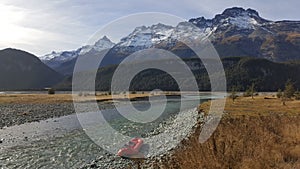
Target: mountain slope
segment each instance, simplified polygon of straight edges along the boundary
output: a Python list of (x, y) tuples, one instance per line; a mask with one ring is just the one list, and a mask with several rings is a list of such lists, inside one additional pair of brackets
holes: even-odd
[[(228, 90), (230, 90), (234, 86), (240, 90), (244, 90), (255, 82), (257, 91), (276, 91), (280, 88), (283, 89), (287, 80), (290, 79), (295, 83), (296, 88), (300, 88), (300, 63), (277, 63), (264, 59), (259, 59), (247, 57), (231, 57), (227, 58), (223, 58), (222, 61), (225, 70)], [(170, 75), (162, 71), (154, 69), (147, 69), (137, 74), (131, 83), (130, 90), (140, 90), (144, 91), (158, 89), (169, 91), (175, 90), (179, 90), (177, 83)], [(204, 66), (199, 59), (183, 59), (192, 71), (198, 83), (199, 90), (203, 91), (206, 90), (210, 90), (210, 83), (208, 75)], [(99, 69), (96, 78), (96, 89), (105, 91), (110, 90), (111, 83), (111, 79), (117, 66), (107, 66)], [(72, 77), (69, 77), (62, 83), (57, 86), (58, 88), (70, 90), (72, 82)], [(192, 77), (186, 77), (182, 84), (189, 85), (190, 79)], [(167, 65), (172, 66), (170, 60), (159, 60), (160, 63), (165, 61)], [(139, 63), (134, 63), (128, 67), (133, 66)]]
[(299, 60), (300, 58), (299, 51), (300, 53), (300, 21), (270, 21), (260, 17), (257, 11), (251, 9), (235, 8), (226, 9), (222, 14), (217, 15), (212, 19), (206, 19), (202, 17), (189, 20), (192, 23), (201, 29), (208, 29), (210, 33), (210, 39), (219, 53), (219, 55), (223, 57), (232, 56), (250, 56), (268, 59), (274, 61), (278, 61)]
[(61, 81), (63, 77), (40, 61), (37, 57), (29, 53), (20, 50), (10, 49), (5, 49), (0, 51), (0, 90), (10, 90), (33, 89), (38, 89), (51, 86)]

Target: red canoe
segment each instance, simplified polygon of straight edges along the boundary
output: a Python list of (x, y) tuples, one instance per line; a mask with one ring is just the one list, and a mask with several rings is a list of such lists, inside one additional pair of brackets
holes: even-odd
[(133, 157), (131, 158), (135, 157), (142, 158), (144, 157), (142, 153), (139, 152), (141, 147), (142, 147), (143, 143), (143, 140), (140, 138), (134, 138), (130, 140), (128, 144), (127, 144), (122, 148), (118, 151), (117, 155), (123, 157), (128, 158)]

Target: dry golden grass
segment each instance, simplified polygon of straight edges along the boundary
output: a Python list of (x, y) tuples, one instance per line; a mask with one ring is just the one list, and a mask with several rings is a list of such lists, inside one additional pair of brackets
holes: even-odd
[(286, 39), (286, 40), (291, 42), (296, 41), (298, 41), (296, 40), (300, 38), (300, 33), (294, 32), (292, 33), (288, 33)]
[(152, 96), (150, 93), (139, 93), (135, 94), (118, 94), (111, 96), (113, 95), (105, 95), (89, 96), (75, 96), (77, 102), (78, 101), (84, 101), (82, 102), (94, 100), (96, 99), (96, 101), (101, 102), (105, 101), (108, 102), (112, 101), (113, 99), (117, 100), (126, 99), (133, 99), (144, 98)]
[[(224, 115), (224, 118), (230, 117), (231, 118), (236, 118), (242, 116), (266, 116), (274, 114), (283, 115), (281, 114), (288, 115), (299, 115), (300, 113), (300, 100), (298, 100), (286, 101), (286, 105), (283, 105), (281, 100), (273, 96), (257, 96), (253, 99), (250, 97), (238, 97), (233, 103), (232, 99), (227, 98), (226, 103)], [(210, 102), (207, 102), (200, 105), (199, 108), (207, 114), (208, 111), (210, 106)]]
[(2, 104), (11, 103), (18, 104), (37, 103), (59, 103), (72, 102), (72, 95), (70, 94), (57, 94), (53, 95), (43, 94), (1, 94), (0, 97), (0, 103)]
[(262, 49), (269, 48), (274, 48), (275, 47), (274, 42), (274, 37), (270, 36), (267, 36), (266, 40), (265, 41), (262, 45), (261, 47)]
[[(204, 143), (200, 144), (198, 139), (202, 128), (198, 126), (188, 140), (182, 142), (182, 146), (174, 150), (172, 155), (161, 160), (162, 162), (153, 163), (153, 166), (159, 166), (159, 168), (178, 168), (191, 169), (204, 168), (208, 169), (225, 168), (239, 169), (240, 168), (253, 169), (294, 168), (300, 168), (300, 101), (287, 101), (284, 107), (280, 100), (270, 96), (265, 99), (266, 96), (260, 96), (253, 99), (241, 97), (234, 102), (230, 99), (227, 99), (224, 116), (213, 135)], [(210, 103), (206, 102), (199, 106), (199, 109), (206, 112), (209, 110)]]
[[(35, 104), (44, 103), (44, 104), (49, 103), (69, 103), (73, 102), (73, 99), (72, 94), (57, 94), (53, 95), (43, 94), (0, 94), (0, 104), (6, 104), (10, 103), (19, 104), (27, 104), (31, 103)], [(102, 94), (104, 95), (98, 95), (96, 96), (92, 95), (88, 95), (84, 96), (74, 95), (74, 98), (76, 98), (76, 101), (83, 101), (83, 102), (95, 100), (100, 102), (104, 101), (108, 102), (112, 100), (112, 96), (110, 95), (106, 95)], [(120, 94), (114, 95), (114, 98), (118, 100), (119, 99), (126, 99), (124, 98), (135, 99), (148, 97), (154, 96), (148, 92), (143, 93), (131, 94), (126, 95), (124, 94)], [(176, 95), (176, 93), (164, 93), (167, 95)]]
[(233, 43), (238, 41), (243, 37), (239, 35), (235, 35), (237, 36), (233, 36), (226, 38), (225, 37), (222, 41), (222, 44), (225, 44), (228, 43), (226, 44), (230, 43), (228, 44)]

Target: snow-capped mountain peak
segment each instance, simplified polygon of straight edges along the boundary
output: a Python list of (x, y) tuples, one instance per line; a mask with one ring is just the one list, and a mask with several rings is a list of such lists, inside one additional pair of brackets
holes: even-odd
[(92, 50), (99, 51), (106, 49), (111, 48), (115, 45), (108, 37), (104, 36), (92, 45), (87, 45), (75, 50), (68, 51), (56, 52), (54, 51), (49, 54), (44, 55), (39, 57), (42, 61), (52, 68), (54, 68), (67, 61), (71, 60)]
[(264, 20), (259, 16), (258, 12), (252, 9), (248, 9), (246, 10), (242, 8), (241, 8), (233, 7), (235, 8), (230, 8), (225, 10), (222, 14), (216, 16), (215, 18), (217, 21), (218, 22), (224, 24), (222, 25), (227, 25), (229, 24), (234, 25), (241, 29), (254, 29), (256, 25), (257, 26), (263, 24)]
[(216, 15), (213, 19), (206, 19), (203, 17), (191, 19), (188, 21), (194, 24), (200, 28), (211, 28), (211, 30), (215, 30), (219, 27), (235, 26), (239, 29), (255, 29), (256, 26), (259, 26), (269, 22), (271, 22), (260, 17), (258, 12), (252, 9), (245, 9), (237, 7), (232, 7), (234, 8), (229, 8), (227, 9), (221, 14)]
[(96, 42), (95, 41), (94, 48), (98, 51), (109, 48), (113, 47), (115, 44), (106, 36), (103, 37)]
[(136, 27), (135, 30), (126, 37), (122, 38), (119, 43), (118, 46), (129, 46), (134, 47), (138, 46), (148, 48), (152, 46), (156, 43), (163, 40), (167, 39), (171, 34), (174, 27), (168, 25), (164, 25), (164, 24), (159, 23), (151, 26), (144, 26)]
[(53, 51), (49, 54), (43, 55), (45, 56), (41, 56), (39, 57), (42, 61), (57, 60), (67, 60), (73, 58), (73, 56), (77, 55), (78, 53), (78, 51), (79, 53), (81, 49), (77, 49), (77, 50), (70, 51), (66, 51), (58, 52)]
[(84, 54), (92, 50), (92, 49), (96, 51), (100, 51), (106, 49), (112, 48), (112, 47), (116, 44), (112, 42), (107, 36), (103, 36), (103, 37), (94, 43), (94, 45), (87, 45), (82, 47), (80, 53), (78, 54)]

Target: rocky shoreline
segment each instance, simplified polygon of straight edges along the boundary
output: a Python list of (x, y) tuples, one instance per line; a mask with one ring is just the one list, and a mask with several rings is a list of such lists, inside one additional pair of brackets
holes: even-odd
[[(178, 148), (182, 146), (185, 141), (203, 124), (205, 120), (204, 113), (200, 112), (200, 113), (195, 109), (193, 109), (177, 115), (172, 117), (165, 121), (157, 128), (150, 133), (147, 134), (147, 137), (155, 136), (164, 132), (168, 133), (169, 137), (162, 138), (163, 142), (161, 147), (152, 151), (162, 152), (154, 155), (148, 153), (147, 158), (143, 159), (124, 159), (117, 156), (109, 153), (105, 153), (105, 155), (99, 157), (88, 164), (83, 165), (80, 169), (105, 168), (155, 168), (155, 164), (164, 162), (161, 159), (165, 159), (169, 156), (174, 152), (173, 150)], [(188, 125), (185, 121), (193, 119), (195, 123), (191, 121)], [(163, 146), (167, 144), (169, 146)]]
[[(73, 103), (59, 103), (55, 104), (0, 104), (0, 118), (1, 116), (0, 124), (0, 128), (2, 128), (6, 126), (9, 127), (9, 126), (18, 125), (26, 123), (35, 122), (52, 118), (64, 116), (76, 113), (74, 109)], [(109, 103), (98, 103), (100, 109), (102, 109), (113, 108), (113, 104)]]

